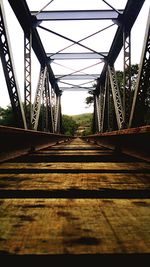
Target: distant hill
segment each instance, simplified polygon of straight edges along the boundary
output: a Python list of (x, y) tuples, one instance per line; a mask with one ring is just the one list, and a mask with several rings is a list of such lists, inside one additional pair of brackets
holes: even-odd
[(93, 115), (92, 113), (82, 113), (84, 114), (74, 115), (70, 116), (75, 120), (78, 125), (83, 126), (89, 126), (90, 122), (91, 123)]
[(77, 135), (87, 135), (92, 133), (92, 125), (93, 113), (82, 113), (84, 114), (74, 115), (71, 116), (74, 121), (75, 119), (75, 121), (78, 126), (78, 128), (76, 132)]

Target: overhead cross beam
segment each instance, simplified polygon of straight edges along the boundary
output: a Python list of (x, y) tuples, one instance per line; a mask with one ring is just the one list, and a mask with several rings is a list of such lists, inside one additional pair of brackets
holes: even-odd
[(93, 87), (84, 87), (78, 86), (74, 86), (72, 87), (61, 87), (59, 88), (63, 91), (86, 91), (93, 90)]
[[(36, 11), (31, 11), (32, 16), (36, 16), (36, 19), (39, 21), (52, 21), (71, 20), (109, 20), (118, 19), (119, 17), (117, 12), (113, 10), (66, 10), (63, 10), (59, 11), (43, 11), (39, 13)], [(123, 10), (119, 10), (120, 13), (123, 13)]]
[[(62, 75), (55, 75), (56, 79), (69, 80), (90, 80), (98, 78), (99, 74), (81, 74), (67, 75), (63, 74), (65, 75), (60, 76)], [(60, 77), (64, 76), (63, 77), (63, 78)]]
[(109, 52), (100, 52), (96, 53), (88, 52), (87, 53), (83, 52), (84, 53), (60, 53), (56, 54), (52, 53), (47, 53), (47, 56), (50, 57), (51, 60), (75, 60), (80, 59), (78, 60), (85, 59), (102, 59), (109, 54), (107, 53)]

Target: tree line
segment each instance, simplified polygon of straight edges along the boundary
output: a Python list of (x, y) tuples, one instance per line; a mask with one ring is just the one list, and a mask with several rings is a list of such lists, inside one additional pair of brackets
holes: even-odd
[[(0, 107), (0, 125), (12, 127), (16, 127), (16, 123), (15, 119), (13, 115), (12, 107), (11, 106), (7, 106), (7, 108), (4, 108)], [(66, 115), (62, 115), (62, 127), (61, 132), (66, 135), (69, 135), (74, 136), (78, 127), (78, 125), (75, 120), (71, 117)], [(39, 119), (39, 124), (38, 129), (39, 131), (42, 130), (42, 111), (41, 111)]]

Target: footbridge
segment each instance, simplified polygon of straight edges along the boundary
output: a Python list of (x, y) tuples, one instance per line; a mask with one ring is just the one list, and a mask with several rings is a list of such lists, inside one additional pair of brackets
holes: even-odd
[[(38, 1), (16, 0), (0, 1), (0, 53), (3, 72), (15, 122), (14, 126), (0, 125), (0, 254), (9, 255), (69, 255), (138, 254), (147, 255), (150, 251), (150, 123), (150, 12), (147, 18), (147, 24), (143, 25), (144, 37), (141, 57), (136, 74), (133, 78), (131, 60), (131, 33), (145, 2), (144, 0), (128, 0), (118, 9), (116, 2), (101, 0), (102, 8), (98, 8), (93, 0), (89, 8), (85, 5), (80, 10), (80, 4), (76, 4), (76, 8), (66, 5), (55, 8), (55, 1), (40, 1), (43, 8), (39, 8)], [(64, 91), (88, 91), (93, 99), (94, 107), (92, 128), (93, 134), (85, 136), (70, 136), (62, 133), (62, 115), (61, 98)], [(18, 83), (16, 72), (17, 67), (12, 48), (13, 43), (9, 30), (10, 26), (9, 18), (12, 14), (22, 33), (23, 65), (24, 78), (21, 89)], [(121, 83), (114, 65), (122, 52), (123, 69)], [(37, 86), (34, 93), (33, 88), (34, 57), (39, 65), (39, 74)], [(104, 33), (110, 49), (101, 51), (94, 46), (96, 39), (98, 44), (106, 40), (100, 35)], [(71, 35), (67, 35), (67, 27), (72, 27)], [(14, 38), (19, 38), (17, 31), (14, 27)], [(76, 34), (80, 31), (80, 27), (83, 32), (78, 38)], [(109, 31), (112, 27), (114, 32), (113, 38)], [(90, 24), (90, 33), (86, 33)]]

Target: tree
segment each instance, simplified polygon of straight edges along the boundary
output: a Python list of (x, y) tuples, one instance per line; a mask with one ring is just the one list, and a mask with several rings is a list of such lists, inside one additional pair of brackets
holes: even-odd
[(8, 108), (4, 109), (0, 107), (0, 125), (10, 126), (12, 127), (16, 127), (16, 122), (12, 111), (12, 107), (11, 106), (7, 106), (7, 107)]
[(91, 103), (92, 105), (94, 100), (93, 95), (86, 97), (85, 103), (89, 106), (91, 106)]
[(75, 121), (75, 120), (72, 119), (72, 117), (65, 115), (63, 115), (62, 118), (62, 133), (66, 135), (69, 135), (74, 136), (76, 131), (78, 127), (78, 126)]
[[(138, 64), (133, 64), (135, 65), (131, 65), (131, 93), (133, 97), (133, 93), (135, 88), (137, 77), (138, 71), (139, 67), (138, 69)], [(123, 71), (118, 71), (120, 70), (116, 71), (117, 80), (120, 91), (121, 97), (123, 94), (123, 90), (124, 86), (123, 81)], [(90, 106), (90, 105), (94, 103), (94, 99), (93, 95), (91, 95), (86, 98), (85, 103)], [(89, 93), (90, 94), (92, 94), (91, 90)], [(95, 88), (95, 84), (93, 87)]]

